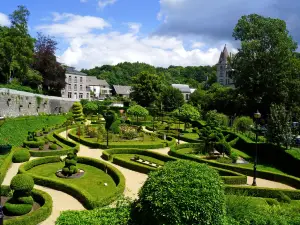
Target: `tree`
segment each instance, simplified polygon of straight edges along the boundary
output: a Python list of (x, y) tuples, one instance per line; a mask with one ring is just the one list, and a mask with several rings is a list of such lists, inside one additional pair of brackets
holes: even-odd
[(130, 107), (129, 107), (127, 111), (128, 114), (131, 115), (136, 116), (136, 117), (138, 123), (138, 118), (140, 117), (144, 117), (148, 115), (149, 115), (149, 114), (148, 110), (143, 107), (139, 105), (135, 105)]
[(222, 180), (217, 171), (204, 164), (194, 162), (185, 160), (178, 160), (180, 161), (169, 162), (165, 164), (163, 168), (151, 172), (144, 185), (139, 192), (139, 199), (134, 203), (132, 216), (134, 224), (145, 225), (179, 224), (184, 225), (212, 224), (217, 225), (225, 224), (225, 198)]
[(270, 108), (270, 115), (268, 119), (267, 139), (268, 141), (269, 142), (277, 144), (278, 146), (282, 144), (283, 145), (287, 148), (289, 147), (291, 143), (293, 138), (291, 126), (291, 113), (285, 109), (284, 105), (280, 105), (272, 104)]
[(87, 103), (83, 105), (83, 110), (84, 114), (88, 115), (92, 115), (97, 113), (98, 109), (98, 105), (96, 103), (92, 102), (87, 102)]
[(178, 109), (174, 110), (172, 113), (172, 115), (176, 117), (180, 120), (184, 122), (184, 128), (186, 131), (186, 125), (189, 121), (194, 120), (200, 119), (200, 115), (201, 116), (199, 112), (196, 108), (189, 104), (184, 104), (183, 106)]
[(171, 86), (167, 86), (163, 91), (161, 96), (162, 100), (163, 107), (165, 111), (170, 112), (180, 107), (185, 103), (183, 95), (180, 90)]
[(139, 74), (135, 77), (133, 78), (132, 93), (130, 94), (132, 99), (138, 103), (140, 105), (146, 107), (158, 99), (161, 92), (161, 85), (160, 78), (156, 75), (145, 71)]
[(254, 124), (252, 118), (251, 118), (247, 116), (240, 116), (242, 117), (237, 117), (234, 121), (233, 125), (235, 128), (237, 130), (242, 132), (251, 131), (252, 127), (254, 127)]
[(108, 111), (103, 112), (103, 116), (106, 122), (105, 124), (105, 128), (107, 132), (107, 149), (108, 147), (109, 142), (108, 138), (108, 134), (109, 130), (114, 122), (116, 121), (116, 116), (114, 112), (110, 110)]
[(23, 83), (24, 77), (27, 73), (29, 66), (32, 62), (33, 56), (33, 51), (34, 39), (29, 36), (27, 28), (28, 18), (30, 14), (26, 7), (22, 6), (18, 6), (18, 9), (13, 12), (10, 16), (10, 18), (12, 25), (11, 27), (0, 27), (0, 67), (1, 77), (0, 81), (8, 83), (12, 77), (18, 78)]
[(33, 68), (41, 73), (43, 77), (43, 90), (48, 94), (59, 96), (61, 95), (61, 91), (65, 86), (65, 70), (56, 60), (55, 52), (57, 48), (57, 42), (50, 37), (39, 33), (35, 45), (35, 52), (34, 57)]
[(23, 85), (28, 86), (29, 86), (34, 89), (38, 89), (43, 82), (43, 78), (41, 74), (37, 71), (33, 69), (29, 68), (25, 78), (23, 82)]
[(233, 35), (234, 38), (241, 41), (241, 47), (233, 60), (232, 65), (234, 72), (232, 76), (238, 93), (246, 97), (247, 105), (249, 109), (258, 108), (265, 114), (267, 114), (271, 103), (285, 103), (288, 98), (289, 89), (286, 82), (291, 79), (291, 61), (295, 56), (294, 52), (298, 46), (289, 34), (284, 21), (279, 19), (268, 18), (255, 14), (251, 14), (240, 18), (234, 30)]
[(218, 113), (216, 110), (212, 110), (207, 112), (206, 117), (207, 125), (211, 126), (212, 127), (224, 127), (228, 126), (229, 120), (227, 116), (221, 113)]

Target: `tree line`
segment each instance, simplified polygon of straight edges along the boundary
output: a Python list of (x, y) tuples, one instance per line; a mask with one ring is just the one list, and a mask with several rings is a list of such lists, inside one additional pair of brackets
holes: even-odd
[(55, 52), (57, 48), (57, 42), (52, 38), (39, 33), (36, 38), (31, 37), (28, 30), (28, 22), (30, 14), (29, 10), (24, 6), (18, 6), (18, 8), (9, 16), (11, 25), (9, 26), (0, 26), (0, 83), (7, 84), (7, 87), (17, 87), (28, 86), (31, 91), (38, 92), (42, 92), (46, 94), (60, 96), (60, 90), (65, 87), (65, 69), (56, 59)]

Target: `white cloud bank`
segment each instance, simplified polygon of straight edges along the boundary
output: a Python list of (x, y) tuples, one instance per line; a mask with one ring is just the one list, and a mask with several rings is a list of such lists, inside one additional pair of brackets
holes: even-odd
[[(92, 68), (96, 66), (100, 66), (106, 64), (114, 65), (121, 62), (144, 62), (156, 66), (167, 67), (171, 65), (186, 66), (212, 65), (216, 64), (223, 46), (211, 47), (207, 46), (203, 41), (199, 42), (193, 41), (190, 49), (185, 46), (184, 41), (178, 37), (158, 36), (145, 36), (138, 34), (141, 24), (137, 23), (127, 23), (129, 30), (125, 33), (116, 32), (104, 29), (110, 27), (109, 23), (103, 19), (98, 17), (82, 16), (70, 14), (59, 14), (55, 13), (53, 19), (53, 24), (42, 25), (36, 28), (52, 35), (62, 38), (69, 44), (66, 50), (59, 56), (59, 60), (67, 65), (74, 66), (78, 69), (85, 68)], [(101, 33), (96, 31), (101, 30)]]
[(0, 25), (3, 26), (9, 26), (10, 25), (10, 21), (7, 15), (0, 12)]

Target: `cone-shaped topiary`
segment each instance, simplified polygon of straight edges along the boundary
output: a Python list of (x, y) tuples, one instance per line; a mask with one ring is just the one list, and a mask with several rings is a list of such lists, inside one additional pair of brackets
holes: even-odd
[(84, 118), (82, 106), (80, 102), (75, 102), (72, 107), (72, 111), (74, 120), (76, 121), (80, 121), (84, 120)]
[(63, 169), (62, 170), (62, 174), (65, 176), (70, 176), (77, 173), (78, 172), (78, 168), (76, 167), (77, 161), (77, 152), (79, 151), (75, 150), (74, 151), (73, 153), (68, 153), (67, 157), (65, 159), (65, 165)]
[(4, 210), (8, 216), (9, 215), (17, 216), (26, 214), (30, 212), (34, 201), (31, 195), (31, 192), (34, 186), (34, 182), (32, 178), (28, 175), (24, 174), (19, 174), (12, 178), (12, 180), (10, 186), (13, 191), (13, 197), (6, 202), (4, 206)]

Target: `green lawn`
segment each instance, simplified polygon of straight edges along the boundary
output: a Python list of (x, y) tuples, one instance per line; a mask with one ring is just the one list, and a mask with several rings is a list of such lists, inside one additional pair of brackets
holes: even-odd
[(300, 160), (300, 148), (292, 147), (294, 148), (292, 148), (288, 150), (286, 150), (286, 152), (293, 156), (295, 158)]
[(199, 139), (199, 135), (196, 133), (183, 133), (183, 137), (184, 137), (197, 140)]
[(245, 153), (237, 149), (233, 148), (232, 149), (231, 151), (234, 152), (239, 156), (245, 159), (246, 160), (248, 160), (252, 158), (252, 157)]
[[(101, 196), (107, 196), (113, 193), (116, 189), (116, 185), (113, 179), (107, 174), (103, 171), (95, 167), (89, 165), (83, 164), (77, 164), (79, 169), (84, 169), (85, 173), (83, 177), (76, 179), (70, 179), (58, 178), (55, 174), (56, 171), (63, 168), (64, 164), (62, 161), (58, 163), (51, 163), (39, 165), (27, 171), (36, 175), (41, 176), (63, 182), (67, 182), (68, 184), (73, 185), (79, 188), (88, 192), (95, 200), (102, 199)], [(109, 184), (106, 186), (103, 184), (105, 183)]]
[[(287, 174), (273, 167), (268, 165), (264, 165), (258, 164), (257, 166), (257, 170), (262, 170), (276, 173), (285, 174)], [(253, 163), (249, 163), (247, 164), (233, 164), (236, 166), (240, 167), (253, 169), (254, 164)]]
[(19, 118), (9, 119), (5, 120), (5, 122), (0, 128), (0, 144), (6, 144), (8, 143), (14, 146), (21, 146), (26, 138), (28, 134), (28, 131), (34, 131), (39, 130), (46, 126), (53, 126), (58, 124), (62, 124), (65, 120), (65, 116), (31, 116), (33, 117)]
[[(165, 162), (152, 157), (142, 155), (134, 154), (117, 154), (114, 156), (118, 156), (117, 157), (122, 159), (126, 161), (130, 161), (132, 163), (137, 165), (141, 165), (141, 163), (135, 162), (130, 159), (134, 157), (135, 156), (139, 156), (140, 158), (148, 161), (154, 163), (161, 165), (164, 165)], [(143, 164), (144, 165), (148, 167), (147, 165)], [(152, 167), (148, 166), (151, 168), (154, 168)]]
[(185, 154), (190, 154), (194, 152), (194, 149), (192, 148), (184, 148), (177, 150), (178, 153)]

